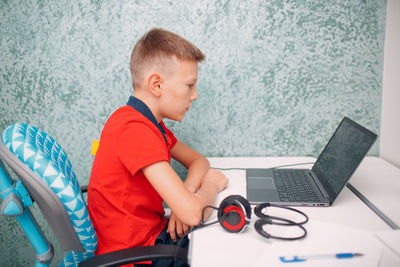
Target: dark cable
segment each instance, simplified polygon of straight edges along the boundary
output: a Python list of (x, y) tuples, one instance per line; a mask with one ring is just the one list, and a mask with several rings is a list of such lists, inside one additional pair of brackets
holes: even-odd
[(192, 232), (198, 229), (218, 223), (218, 220), (216, 221), (205, 224), (204, 221), (205, 210), (208, 208), (211, 208), (215, 210), (218, 210), (218, 208), (213, 206), (208, 205), (204, 207), (203, 206), (201, 220), (199, 225), (193, 227), (181, 237), (177, 243), (176, 248), (176, 252), (174, 258), (174, 263), (175, 267), (176, 267), (176, 264), (177, 248), (180, 247), (182, 242), (187, 235)]
[[(314, 164), (314, 162), (306, 162), (302, 163), (298, 163), (292, 164), (281, 165), (273, 167), (265, 168), (268, 169), (276, 169), (286, 167), (297, 166), (301, 165), (305, 165)], [(211, 167), (211, 168), (219, 170), (242, 170), (251, 169), (249, 168), (225, 168)]]

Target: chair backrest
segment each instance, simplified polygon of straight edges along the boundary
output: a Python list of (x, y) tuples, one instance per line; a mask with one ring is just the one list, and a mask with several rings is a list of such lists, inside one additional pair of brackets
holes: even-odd
[[(70, 162), (66, 154), (59, 144), (47, 134), (35, 127), (24, 124), (14, 124), (4, 130), (1, 136), (0, 149), (1, 156), (8, 165), (14, 170), (21, 180), (28, 192), (37, 204), (62, 247), (66, 250), (72, 250), (76, 252), (84, 252), (93, 254), (97, 247), (97, 240), (93, 226), (89, 216), (86, 204)], [(83, 260), (88, 256), (82, 256)]]

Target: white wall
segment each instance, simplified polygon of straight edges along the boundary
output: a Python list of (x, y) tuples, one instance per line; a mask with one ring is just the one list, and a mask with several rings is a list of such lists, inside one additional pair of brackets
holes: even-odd
[(382, 116), (381, 123), (381, 133), (380, 156), (390, 162), (400, 167), (400, 0), (387, 0), (387, 16), (384, 63), (383, 82)]

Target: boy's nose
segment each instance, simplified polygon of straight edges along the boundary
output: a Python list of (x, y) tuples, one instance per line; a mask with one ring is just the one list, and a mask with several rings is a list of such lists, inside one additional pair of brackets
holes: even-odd
[(192, 94), (191, 97), (191, 101), (194, 101), (198, 98), (197, 89), (194, 89)]

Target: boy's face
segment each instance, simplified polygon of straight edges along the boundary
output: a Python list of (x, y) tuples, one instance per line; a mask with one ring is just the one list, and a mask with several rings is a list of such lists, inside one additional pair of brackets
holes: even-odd
[(161, 84), (160, 85), (162, 89), (161, 106), (161, 112), (163, 117), (178, 121), (182, 121), (191, 106), (193, 101), (197, 99), (198, 95), (197, 94), (196, 86), (198, 71), (198, 65), (196, 61), (176, 60), (176, 64), (172, 65), (175, 69), (171, 75), (165, 76)]

